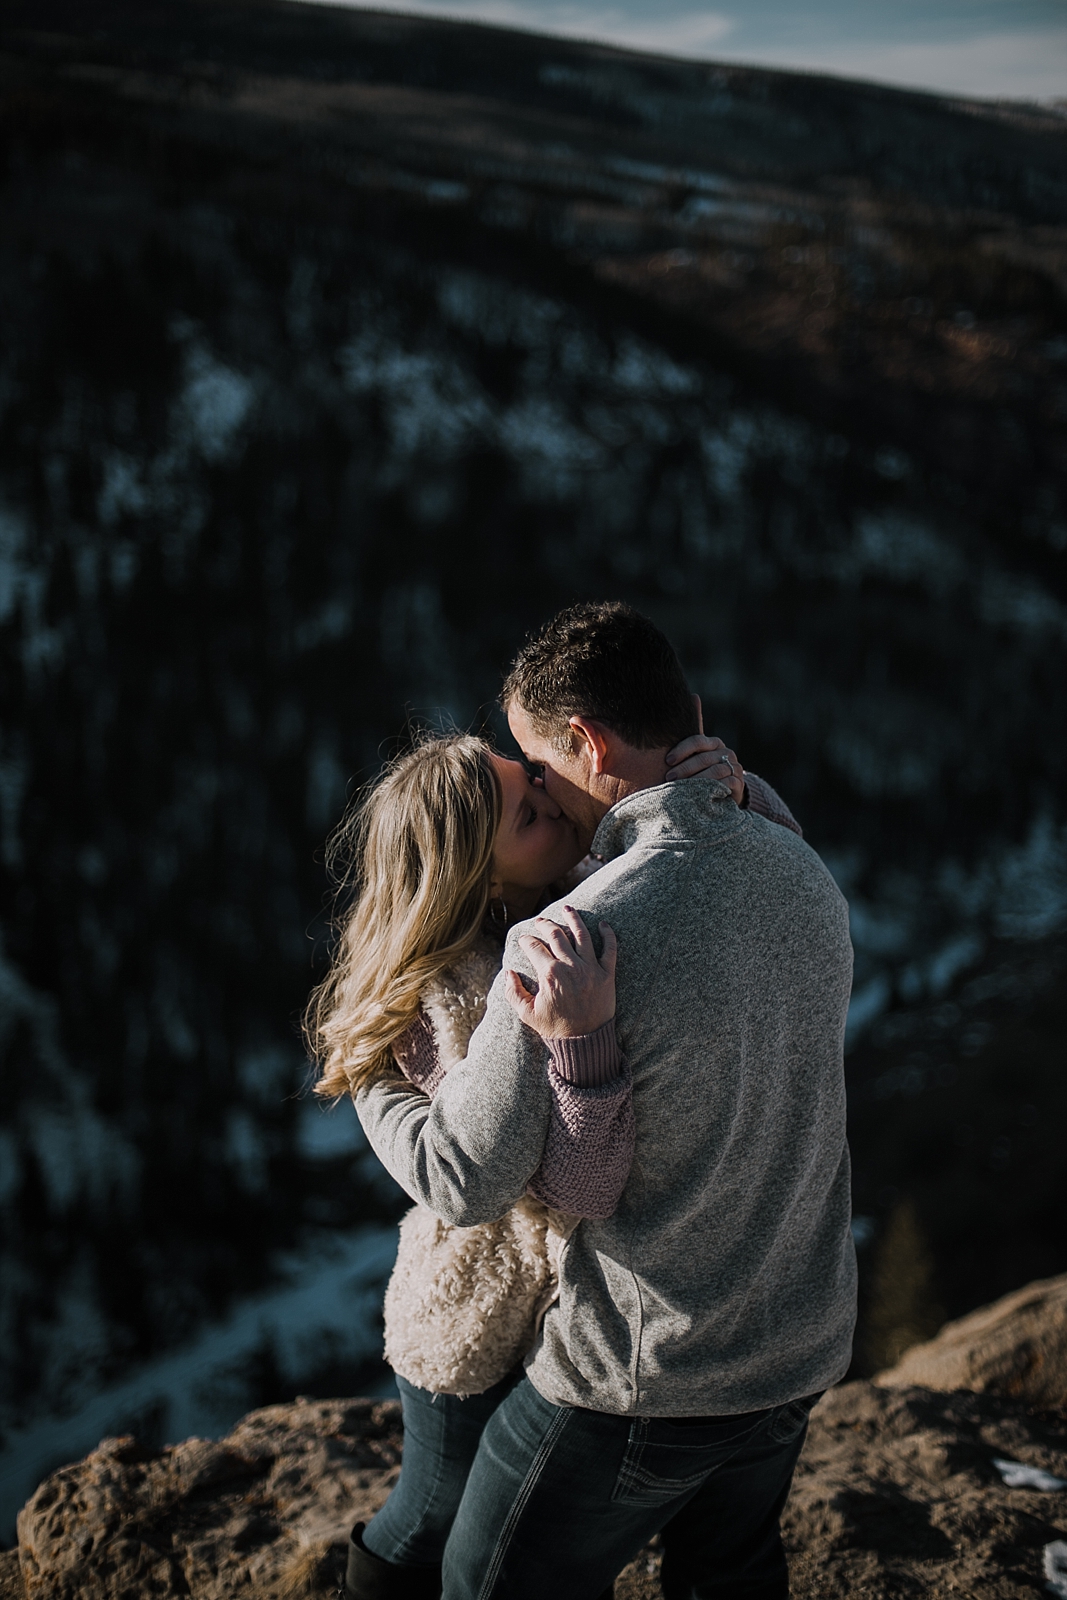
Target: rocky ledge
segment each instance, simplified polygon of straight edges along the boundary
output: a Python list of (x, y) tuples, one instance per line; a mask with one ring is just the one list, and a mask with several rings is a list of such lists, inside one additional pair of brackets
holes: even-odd
[[(906, 1596), (1016, 1600), (1043, 1592), (1045, 1546), (1067, 1538), (1067, 1278), (1036, 1285), (952, 1326), (874, 1382), (842, 1384), (817, 1406), (784, 1521), (796, 1600), (899, 1600)], [(253, 1412), (223, 1441), (190, 1440), (162, 1450), (145, 1449), (132, 1437), (106, 1440), (84, 1460), (55, 1472), (40, 1486), (19, 1516), (19, 1549), (0, 1558), (0, 1600), (133, 1600), (145, 1596), (222, 1600), (253, 1594), (260, 1600), (325, 1599), (334, 1592), (348, 1527), (380, 1506), (398, 1474), (402, 1445), (398, 1404), (357, 1400), (298, 1401)], [(634, 1561), (617, 1583), (617, 1600), (657, 1600), (657, 1553), (651, 1548)], [(1041, 1469), (1046, 1487), (1008, 1483), (998, 1459)]]

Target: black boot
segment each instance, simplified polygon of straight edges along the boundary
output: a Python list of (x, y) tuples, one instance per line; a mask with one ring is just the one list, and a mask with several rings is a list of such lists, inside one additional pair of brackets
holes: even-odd
[(359, 1523), (352, 1530), (349, 1540), (346, 1574), (343, 1589), (344, 1600), (440, 1600), (442, 1585), (440, 1566), (406, 1566), (386, 1561), (374, 1555), (363, 1546), (362, 1537), (365, 1524)]

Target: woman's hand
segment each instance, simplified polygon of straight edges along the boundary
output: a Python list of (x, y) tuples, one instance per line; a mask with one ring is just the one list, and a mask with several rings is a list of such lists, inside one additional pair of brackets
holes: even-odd
[(538, 987), (536, 995), (528, 992), (518, 972), (507, 970), (504, 993), (521, 1020), (545, 1039), (577, 1036), (594, 1032), (615, 1016), (615, 975), (617, 940), (608, 923), (600, 922), (604, 951), (598, 960), (587, 926), (572, 907), (564, 907), (565, 927), (545, 918), (534, 919), (531, 932), (519, 936), (518, 941), (533, 967)]
[(733, 750), (729, 749), (720, 738), (705, 735), (701, 733), (686, 738), (673, 747), (666, 755), (667, 780), (686, 779), (702, 773), (727, 784), (736, 803), (740, 804), (744, 794), (745, 784), (744, 771)]

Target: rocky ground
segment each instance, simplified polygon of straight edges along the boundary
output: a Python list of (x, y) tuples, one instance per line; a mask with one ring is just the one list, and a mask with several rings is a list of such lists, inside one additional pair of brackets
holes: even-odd
[(21, 1516), (19, 1554), (27, 1594), (83, 1600), (140, 1595), (218, 1597), (247, 1593), (277, 1596), (329, 1594), (336, 1585), (337, 1558), (352, 1522), (372, 1515), (386, 1497), (398, 1473), (402, 1445), (399, 1402), (300, 1401), (252, 1413), (223, 1441), (190, 1440), (165, 1451), (142, 1449), (132, 1436), (105, 1441), (87, 1459), (52, 1475), (37, 1492)]
[(905, 1596), (1024, 1597), (1042, 1590), (1042, 1547), (1067, 1534), (1067, 1498), (1062, 1491), (1006, 1488), (993, 1464), (994, 1456), (1022, 1461), (1067, 1476), (1067, 1419), (1063, 1412), (1034, 1412), (1019, 1404), (962, 1392), (946, 1394), (915, 1387), (888, 1391), (860, 1381), (837, 1389), (821, 1405), (800, 1464), (785, 1521), (796, 1600), (834, 1600), (862, 1596), (866, 1600), (899, 1600)]
[[(947, 1329), (930, 1345), (909, 1353), (898, 1371), (836, 1388), (817, 1406), (784, 1521), (796, 1600), (897, 1600), (912, 1595), (1012, 1600), (1042, 1592), (1043, 1547), (1067, 1536), (1067, 1488), (1008, 1487), (993, 1461), (1009, 1458), (1067, 1481), (1067, 1387), (1062, 1382), (1067, 1335), (1062, 1311), (1067, 1278), (1029, 1288)], [(397, 1476), (403, 1446), (396, 1402), (300, 1400), (251, 1413), (222, 1441), (189, 1440), (164, 1450), (143, 1449), (133, 1437), (106, 1440), (87, 1458), (55, 1473), (41, 1485), (19, 1517), (19, 1550), (0, 1557), (0, 1600), (39, 1596), (54, 1600), (124, 1600), (145, 1596), (224, 1600), (252, 1593), (271, 1600), (325, 1599), (333, 1592), (350, 1523), (374, 1513)], [(657, 1600), (657, 1552), (648, 1549), (618, 1579), (616, 1600)], [(970, 1341), (967, 1374), (983, 1393), (908, 1384), (908, 1373), (923, 1373), (930, 1384), (955, 1384), (961, 1375), (951, 1364)]]

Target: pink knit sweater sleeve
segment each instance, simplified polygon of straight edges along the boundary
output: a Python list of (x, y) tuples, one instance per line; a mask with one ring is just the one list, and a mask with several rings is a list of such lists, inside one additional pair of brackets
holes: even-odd
[(546, 1041), (550, 1055), (548, 1070), (552, 1093), (550, 1123), (542, 1162), (527, 1188), (529, 1193), (554, 1209), (589, 1219), (608, 1218), (614, 1211), (627, 1181), (636, 1145), (630, 1074), (616, 1042), (614, 1019), (594, 1033), (575, 1038)]
[[(583, 1218), (606, 1218), (612, 1214), (627, 1180), (634, 1153), (635, 1133), (630, 1075), (617, 1044), (613, 1020), (596, 1032), (575, 1038), (548, 1041), (549, 1057), (548, 1071), (552, 1097), (548, 1134), (541, 1164), (529, 1183), (528, 1193), (550, 1207)], [(444, 1077), (431, 1022), (422, 1012), (392, 1049), (399, 1068), (414, 1085), (432, 1098)]]
[(771, 785), (754, 773), (745, 771), (746, 786), (742, 806), (774, 823), (785, 827), (803, 837), (803, 829), (786, 803)]
[(440, 1061), (433, 1027), (428, 1016), (421, 1009), (407, 1031), (393, 1044), (393, 1054), (398, 1066), (413, 1085), (432, 1099), (447, 1071)]

